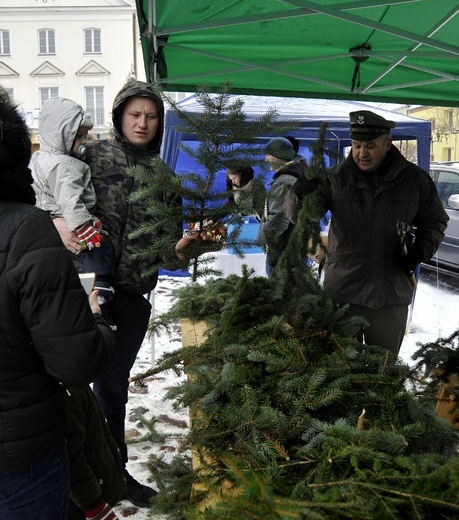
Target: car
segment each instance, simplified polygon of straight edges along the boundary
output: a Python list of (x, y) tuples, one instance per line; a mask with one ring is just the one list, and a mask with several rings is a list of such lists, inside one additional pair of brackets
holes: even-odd
[(423, 264), (426, 267), (438, 269), (438, 271), (459, 276), (459, 163), (448, 162), (446, 163), (433, 162), (430, 166), (430, 174), (437, 188), (438, 193), (443, 203), (445, 209), (449, 217), (449, 221), (445, 232), (445, 236), (437, 252), (433, 258)]

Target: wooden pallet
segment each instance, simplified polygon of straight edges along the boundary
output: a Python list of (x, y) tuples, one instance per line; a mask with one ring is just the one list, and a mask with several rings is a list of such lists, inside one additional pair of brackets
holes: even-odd
[(447, 420), (454, 428), (459, 429), (459, 411), (457, 407), (457, 401), (454, 395), (450, 390), (451, 385), (446, 383), (441, 382), (438, 394), (436, 409), (438, 416)]
[[(213, 465), (218, 465), (217, 459), (204, 450), (198, 450), (194, 445), (192, 448), (192, 465), (193, 471), (199, 472), (202, 482), (193, 483), (191, 492), (192, 496), (197, 493), (203, 493), (207, 496), (197, 505), (197, 510), (202, 511), (210, 507), (217, 502), (226, 494), (235, 493), (233, 485), (227, 481), (221, 482), (217, 491), (214, 486), (211, 490), (209, 485), (205, 482), (207, 475), (212, 481), (211, 474), (207, 469)], [(203, 321), (193, 321), (186, 319), (181, 319), (182, 339), (182, 345), (199, 347), (205, 340), (209, 325)], [(201, 412), (193, 407), (189, 409), (190, 417), (190, 429), (195, 421), (201, 423), (204, 418)], [(191, 375), (187, 374), (188, 379), (192, 381), (193, 379)]]

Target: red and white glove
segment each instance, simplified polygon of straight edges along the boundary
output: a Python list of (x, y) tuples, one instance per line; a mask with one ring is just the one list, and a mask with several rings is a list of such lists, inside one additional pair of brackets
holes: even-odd
[(101, 504), (95, 508), (85, 511), (86, 520), (119, 520), (119, 518), (110, 506), (109, 504), (102, 500)]
[(82, 249), (88, 249), (90, 250), (96, 247), (100, 247), (100, 243), (103, 238), (102, 232), (101, 234), (99, 230), (103, 227), (102, 226), (99, 220), (92, 220), (94, 221), (89, 221), (75, 229), (75, 233), (76, 233), (80, 242)]

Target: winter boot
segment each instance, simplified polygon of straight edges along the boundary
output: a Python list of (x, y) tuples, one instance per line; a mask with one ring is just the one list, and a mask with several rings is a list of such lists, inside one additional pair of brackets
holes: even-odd
[(124, 471), (127, 485), (123, 498), (129, 501), (138, 507), (145, 508), (150, 508), (151, 504), (151, 498), (157, 495), (157, 491), (150, 487), (140, 483), (136, 480), (125, 470)]
[(116, 326), (114, 322), (110, 319), (109, 312), (109, 308), (110, 304), (113, 299), (115, 291), (112, 285), (105, 281), (96, 279), (94, 290), (98, 290), (98, 295), (97, 297), (99, 305), (101, 309), (102, 315), (110, 325), (113, 330), (116, 330)]

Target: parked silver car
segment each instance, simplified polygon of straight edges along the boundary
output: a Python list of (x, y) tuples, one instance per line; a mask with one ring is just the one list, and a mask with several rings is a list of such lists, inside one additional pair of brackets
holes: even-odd
[(447, 213), (450, 219), (446, 230), (444, 239), (435, 256), (427, 263), (427, 267), (438, 267), (440, 272), (445, 271), (449, 273), (454, 273), (459, 275), (459, 163), (431, 163), (430, 174), (436, 185), (440, 197)]

